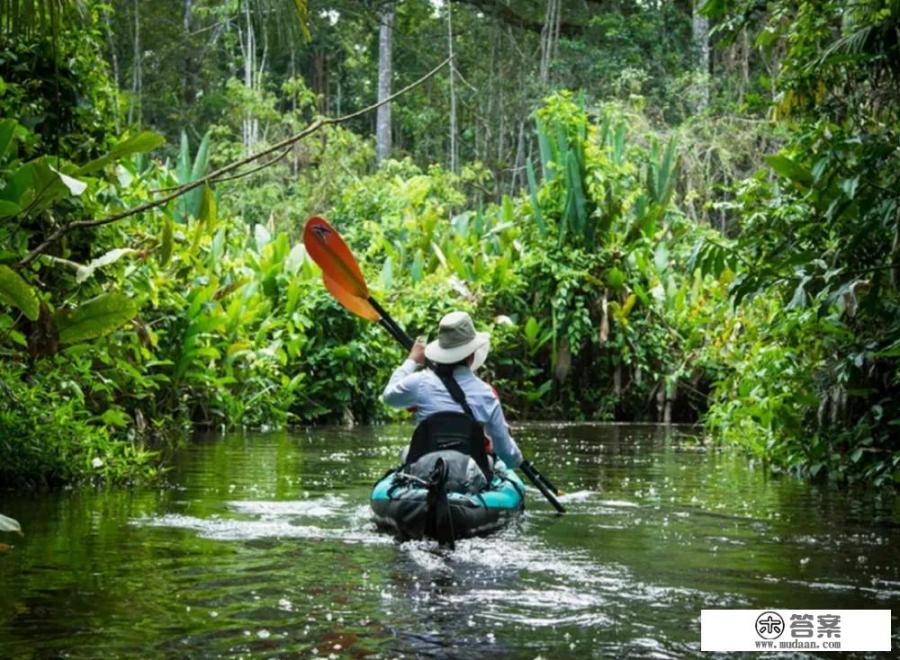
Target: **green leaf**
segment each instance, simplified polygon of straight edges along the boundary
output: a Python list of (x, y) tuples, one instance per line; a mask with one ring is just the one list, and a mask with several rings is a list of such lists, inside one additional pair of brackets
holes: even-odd
[(789, 179), (794, 182), (806, 187), (810, 186), (813, 182), (813, 177), (811, 172), (805, 167), (788, 157), (780, 154), (766, 156), (766, 160), (775, 172), (781, 176)]
[(207, 231), (211, 232), (214, 230), (217, 220), (217, 206), (214, 193), (208, 184), (204, 184), (202, 188), (202, 193), (200, 206), (197, 217), (200, 221), (204, 223)]
[(19, 213), (21, 209), (16, 203), (5, 200), (0, 200), (0, 218), (4, 218), (8, 217), (13, 216)]
[(136, 254), (137, 250), (129, 248), (118, 248), (109, 251), (100, 257), (91, 261), (87, 266), (79, 266), (76, 273), (76, 283), (82, 283), (94, 275), (97, 269), (110, 265), (125, 256)]
[(3, 192), (3, 198), (15, 202), (22, 208), (28, 208), (33, 214), (46, 209), (58, 200), (70, 196), (77, 196), (83, 193), (87, 186), (86, 183), (62, 173), (52, 165), (47, 157), (41, 157), (26, 164), (15, 172), (9, 180)]
[[(208, 160), (210, 141), (210, 134), (208, 131), (204, 136), (200, 144), (192, 166), (188, 174), (188, 180), (192, 182), (202, 178), (208, 172)], [(187, 212), (198, 218), (202, 213), (202, 205), (204, 204), (205, 190), (205, 185), (204, 189), (196, 188), (185, 194)], [(184, 155), (185, 159), (189, 159), (189, 151)], [(185, 161), (185, 171), (187, 168), (188, 160)]]
[(171, 258), (173, 250), (174, 240), (174, 223), (172, 218), (167, 214), (165, 218), (165, 225), (164, 223), (162, 238), (159, 250), (159, 262), (161, 266), (167, 265)]
[(613, 266), (607, 273), (607, 284), (613, 289), (620, 289), (624, 284), (626, 279), (625, 274), (619, 269)]
[(543, 125), (538, 119), (536, 122), (536, 131), (538, 135), (538, 142), (540, 155), (542, 174), (542, 178), (545, 182), (552, 178), (552, 174), (553, 170), (550, 166), (553, 157), (551, 148), (549, 138)]
[(414, 283), (420, 282), (424, 276), (424, 258), (422, 250), (420, 249), (416, 252), (410, 271), (411, 278)]
[(60, 182), (69, 192), (73, 196), (79, 196), (87, 189), (87, 184), (79, 180), (69, 176), (61, 172), (52, 166), (49, 166), (49, 169), (56, 174)]
[(127, 427), (131, 421), (129, 417), (121, 408), (115, 407), (110, 407), (99, 417), (106, 425), (121, 428)]
[(658, 272), (663, 273), (668, 267), (669, 258), (668, 250), (664, 243), (659, 243), (654, 252), (654, 264)]
[(526, 161), (526, 170), (530, 196), (533, 210), (533, 215), (541, 236), (544, 236), (546, 232), (546, 226), (543, 220), (541, 208), (538, 200), (536, 179), (534, 169), (530, 160)]
[(14, 519), (1, 514), (0, 515), (0, 531), (5, 532), (15, 532), (21, 535), (22, 531), (19, 523)]
[(104, 336), (111, 333), (136, 316), (138, 310), (133, 300), (122, 294), (116, 293), (107, 293), (96, 297), (82, 304), (70, 313), (64, 311), (56, 313), (56, 323), (59, 333), (59, 339), (62, 344), (71, 344), (89, 340)]
[(5, 119), (0, 122), (0, 160), (2, 160), (6, 155), (13, 140), (15, 129), (18, 123), (13, 119)]
[(390, 289), (393, 283), (393, 258), (389, 256), (385, 259), (381, 273), (381, 281), (384, 289)]
[(271, 241), (271, 235), (267, 228), (262, 224), (256, 224), (254, 227), (254, 236), (257, 252), (261, 252), (266, 245)]
[(501, 207), (501, 218), (503, 222), (511, 223), (514, 219), (514, 213), (511, 199), (508, 195), (504, 194), (502, 198)]
[(650, 300), (649, 296), (642, 286), (638, 283), (634, 283), (632, 288), (635, 294), (642, 304), (646, 306), (650, 306)]
[(22, 311), (29, 320), (36, 321), (40, 313), (38, 297), (33, 288), (24, 281), (17, 273), (7, 266), (0, 266), (0, 302), (17, 308)]
[(165, 138), (161, 135), (148, 131), (143, 131), (135, 135), (121, 140), (111, 148), (108, 153), (83, 165), (77, 172), (80, 175), (87, 175), (102, 169), (111, 163), (136, 153), (142, 153), (151, 151), (165, 143)]

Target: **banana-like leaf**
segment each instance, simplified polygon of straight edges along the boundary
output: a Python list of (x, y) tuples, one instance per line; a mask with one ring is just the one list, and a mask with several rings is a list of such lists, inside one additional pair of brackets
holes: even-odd
[[(190, 157), (189, 151), (183, 154), (185, 179), (181, 180), (182, 184), (195, 181), (205, 176), (208, 170), (210, 139), (210, 134), (207, 132), (202, 139), (190, 170), (187, 169)], [(200, 218), (208, 186), (202, 186), (194, 189), (184, 195), (187, 213)], [(183, 150), (186, 145), (186, 136), (183, 145)]]
[(85, 302), (71, 312), (57, 312), (55, 319), (61, 344), (72, 344), (90, 340), (110, 334), (135, 317), (138, 310), (136, 304), (131, 298), (119, 293), (106, 293)]
[(542, 180), (549, 181), (552, 177), (552, 172), (550, 164), (553, 159), (552, 149), (551, 148), (549, 138), (542, 123), (538, 120), (536, 124), (542, 172)]
[(570, 188), (572, 195), (573, 229), (580, 233), (585, 233), (587, 229), (587, 202), (582, 181), (582, 170), (575, 150), (570, 150), (567, 156), (567, 184)]
[(530, 160), (526, 161), (526, 170), (528, 183), (534, 218), (541, 236), (546, 235), (546, 226), (543, 220), (542, 213), (537, 194), (537, 184), (534, 169)]
[(23, 312), (28, 319), (33, 321), (37, 320), (40, 312), (38, 298), (34, 289), (23, 280), (17, 273), (7, 266), (0, 265), (0, 302), (17, 308)]

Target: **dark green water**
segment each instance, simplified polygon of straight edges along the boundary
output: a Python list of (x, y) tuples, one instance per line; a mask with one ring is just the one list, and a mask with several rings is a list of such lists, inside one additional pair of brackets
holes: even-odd
[(353, 657), (377, 654), (383, 657), (680, 657), (699, 654), (699, 611), (709, 607), (894, 608), (895, 651), (900, 584), (900, 506), (894, 496), (846, 492), (787, 479), (771, 479), (731, 451), (703, 450), (687, 433), (651, 427), (531, 425), (515, 430), (526, 452), (567, 491), (568, 515), (557, 518), (534, 490), (520, 525), (492, 538), (460, 542), (455, 552), (439, 551), (428, 543), (397, 543), (373, 530), (366, 502), (370, 486), (393, 462), (411, 429), (403, 427), (242, 436), (206, 440), (183, 451), (164, 488), (13, 496), (0, 494), (0, 511), (19, 520), (27, 536), (0, 538), (14, 547), (0, 554), (0, 657), (217, 656), (221, 655)]

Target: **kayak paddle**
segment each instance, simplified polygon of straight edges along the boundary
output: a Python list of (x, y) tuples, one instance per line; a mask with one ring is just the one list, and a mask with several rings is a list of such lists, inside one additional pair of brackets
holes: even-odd
[[(321, 217), (313, 216), (306, 222), (303, 234), (304, 244), (309, 255), (321, 269), (326, 289), (347, 309), (354, 314), (370, 321), (377, 322), (408, 350), (414, 345), (413, 339), (401, 328), (369, 293), (364, 277), (353, 255), (338, 232)], [(555, 496), (561, 493), (529, 461), (523, 460), (519, 467), (559, 513), (565, 513), (565, 509)]]

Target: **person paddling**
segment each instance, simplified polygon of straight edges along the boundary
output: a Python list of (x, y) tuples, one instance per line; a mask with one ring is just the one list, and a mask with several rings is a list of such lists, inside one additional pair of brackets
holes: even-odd
[[(436, 413), (445, 411), (466, 412), (448, 390), (443, 379), (449, 376), (459, 385), (473, 417), (483, 425), (485, 434), (492, 443), (494, 452), (510, 469), (522, 464), (522, 453), (510, 434), (499, 399), (493, 388), (475, 375), (474, 371), (482, 365), (488, 351), (490, 337), (488, 333), (476, 332), (472, 319), (466, 312), (457, 311), (446, 315), (440, 321), (438, 339), (427, 344), (420, 340), (414, 344), (407, 359), (393, 373), (382, 395), (385, 403), (396, 408), (415, 408), (417, 424)], [(417, 369), (426, 364), (426, 359), (431, 365), (423, 370)]]

